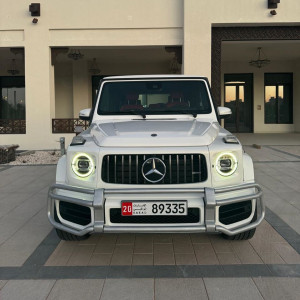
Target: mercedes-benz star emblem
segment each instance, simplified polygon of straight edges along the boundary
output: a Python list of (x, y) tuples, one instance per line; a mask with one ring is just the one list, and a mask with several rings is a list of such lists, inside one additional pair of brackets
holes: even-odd
[(148, 181), (152, 183), (156, 183), (160, 181), (165, 177), (166, 173), (166, 167), (164, 163), (161, 159), (157, 158), (149, 158), (143, 163), (142, 168), (142, 174), (144, 178)]

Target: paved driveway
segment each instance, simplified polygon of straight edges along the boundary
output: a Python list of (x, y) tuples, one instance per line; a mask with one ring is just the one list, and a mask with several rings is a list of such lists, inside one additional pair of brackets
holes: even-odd
[(62, 242), (58, 240), (46, 217), (46, 198), (48, 187), (55, 179), (55, 166), (0, 167), (0, 299), (166, 299), (299, 299), (300, 289), (300, 196), (300, 146), (271, 146), (256, 149), (246, 145), (245, 150), (254, 158), (257, 181), (263, 186), (267, 211), (266, 220), (258, 229), (254, 238), (248, 241), (228, 241), (221, 239), (219, 235), (193, 234), (116, 234), (96, 235), (83, 242)]

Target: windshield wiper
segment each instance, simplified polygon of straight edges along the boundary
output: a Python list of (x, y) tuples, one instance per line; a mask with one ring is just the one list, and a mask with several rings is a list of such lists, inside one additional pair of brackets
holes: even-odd
[(143, 111), (129, 110), (127, 111), (122, 112), (125, 114), (139, 115), (143, 117), (143, 119), (146, 119), (146, 115)]
[(197, 112), (180, 110), (180, 111), (171, 110), (167, 112), (169, 113), (173, 113), (178, 114), (176, 113), (181, 114), (190, 114), (195, 118), (196, 118), (198, 114)]
[(129, 110), (127, 111), (118, 112), (110, 111), (102, 111), (99, 113), (98, 111), (98, 114), (109, 115), (127, 115), (125, 114), (132, 115), (139, 115), (143, 117), (143, 119), (146, 119), (146, 113), (145, 113), (142, 111), (138, 112), (140, 111), (133, 110)]

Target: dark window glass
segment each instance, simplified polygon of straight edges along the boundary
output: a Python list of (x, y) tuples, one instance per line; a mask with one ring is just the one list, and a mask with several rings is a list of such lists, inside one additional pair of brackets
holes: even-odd
[(25, 86), (24, 77), (0, 77), (0, 115), (0, 119), (5, 120), (25, 120)]
[(293, 74), (287, 73), (280, 73), (282, 74), (274, 73), (270, 74), (265, 74), (265, 124), (293, 124), (293, 118), (292, 114), (293, 110), (292, 103), (293, 105), (293, 96), (292, 98), (293, 90)]
[(186, 113), (207, 114), (212, 112), (206, 85), (203, 81), (182, 80), (164, 81), (151, 81), (108, 82), (104, 84), (101, 94), (100, 103), (98, 107), (98, 114), (102, 115), (131, 114), (163, 114)]

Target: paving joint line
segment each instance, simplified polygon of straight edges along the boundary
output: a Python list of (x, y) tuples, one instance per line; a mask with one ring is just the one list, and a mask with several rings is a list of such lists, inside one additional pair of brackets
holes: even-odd
[(279, 149), (273, 148), (275, 146), (271, 147), (273, 146), (265, 146), (265, 147), (274, 151), (276, 151), (290, 156), (300, 159), (300, 156), (295, 154), (290, 153)]

